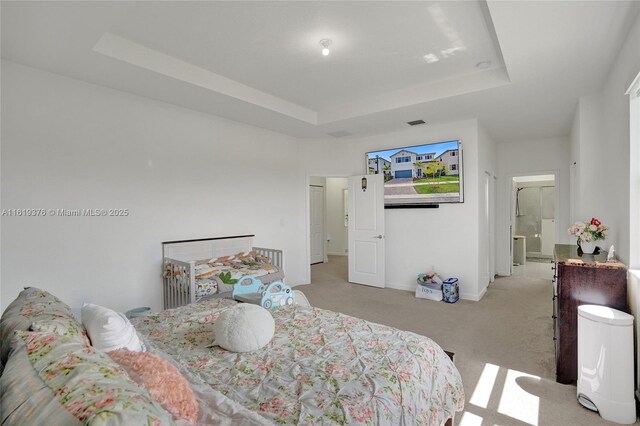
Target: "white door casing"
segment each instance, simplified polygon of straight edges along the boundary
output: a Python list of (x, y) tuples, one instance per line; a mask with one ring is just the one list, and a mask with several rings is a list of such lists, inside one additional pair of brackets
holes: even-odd
[(310, 263), (312, 264), (324, 262), (324, 229), (325, 203), (324, 188), (320, 186), (315, 186), (311, 185), (309, 189), (310, 193), (310, 251), (311, 249)]
[[(382, 174), (351, 176), (348, 181), (349, 212), (348, 233), (349, 267), (349, 282), (385, 288), (385, 243), (384, 220), (384, 182)], [(366, 191), (362, 189), (362, 178), (366, 179), (367, 186)]]

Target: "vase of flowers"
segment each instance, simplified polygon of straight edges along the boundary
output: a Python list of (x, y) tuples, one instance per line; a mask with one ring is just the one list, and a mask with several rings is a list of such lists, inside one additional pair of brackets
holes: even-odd
[(577, 243), (584, 254), (593, 254), (596, 248), (596, 241), (605, 239), (607, 235), (608, 227), (604, 225), (597, 218), (592, 218), (591, 221), (581, 222), (575, 222), (568, 230), (569, 234), (577, 237)]

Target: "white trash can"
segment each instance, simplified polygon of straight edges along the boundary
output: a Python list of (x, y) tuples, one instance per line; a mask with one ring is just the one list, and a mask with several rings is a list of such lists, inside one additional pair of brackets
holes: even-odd
[(578, 401), (585, 407), (598, 412), (603, 419), (622, 424), (633, 424), (636, 420), (635, 401), (634, 397), (633, 316), (605, 306), (589, 305), (580, 305), (578, 309), (578, 345), (577, 364), (578, 368), (577, 393)]

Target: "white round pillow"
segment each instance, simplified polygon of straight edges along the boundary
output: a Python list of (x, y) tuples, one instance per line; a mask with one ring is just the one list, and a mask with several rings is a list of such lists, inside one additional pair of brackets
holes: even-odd
[(268, 344), (272, 340), (275, 330), (275, 323), (271, 313), (267, 310), (257, 305), (246, 303), (240, 303), (222, 312), (218, 317), (213, 327), (214, 339), (213, 345), (217, 345), (229, 351), (236, 352), (248, 352), (257, 350)]

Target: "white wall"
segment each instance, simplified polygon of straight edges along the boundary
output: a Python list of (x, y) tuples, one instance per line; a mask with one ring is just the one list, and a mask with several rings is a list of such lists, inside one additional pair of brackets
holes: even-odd
[[(640, 171), (637, 158), (630, 158), (630, 136), (629, 97), (625, 93), (640, 71), (640, 16), (639, 14), (622, 48), (603, 88), (603, 102), (602, 106), (603, 128), (602, 134), (606, 136), (606, 145), (608, 155), (603, 158), (603, 178), (599, 184), (599, 191), (602, 196), (601, 203), (605, 206), (604, 215), (611, 218), (610, 222), (612, 243), (616, 245), (618, 254), (625, 263), (629, 264), (631, 260), (630, 245), (630, 213), (636, 225), (640, 220), (638, 210), (630, 210), (629, 197), (630, 191), (629, 187), (631, 172), (635, 176), (636, 185), (640, 176)], [(634, 263), (630, 267), (640, 268), (640, 253), (634, 253)], [(605, 181), (626, 183), (613, 187)], [(633, 236), (636, 241), (640, 238), (640, 233)], [(636, 140), (636, 145), (640, 142)]]
[(519, 176), (541, 174), (556, 174), (556, 239), (557, 243), (571, 243), (567, 231), (570, 224), (569, 215), (569, 163), (570, 143), (569, 138), (554, 138), (541, 140), (499, 144), (497, 148), (498, 154), (498, 195), (497, 230), (496, 234), (497, 242), (497, 253), (498, 275), (508, 275), (510, 270), (510, 251), (511, 237), (509, 231), (511, 223), (511, 207), (512, 177)]
[(602, 119), (601, 98), (599, 94), (580, 97), (576, 112), (578, 124), (577, 123), (578, 138), (571, 138), (572, 145), (577, 142), (578, 147), (572, 147), (571, 152), (570, 165), (575, 163), (576, 175), (575, 199), (576, 203), (571, 222), (582, 221), (597, 217), (609, 225), (610, 220), (603, 215), (602, 206), (594, 194), (594, 188), (598, 187), (601, 180), (605, 177), (604, 160), (609, 154), (604, 155), (603, 146), (603, 138), (601, 124)]
[[(629, 97), (625, 93), (640, 70), (640, 16), (637, 16), (600, 92), (593, 95), (581, 98), (576, 114), (579, 121), (579, 134), (574, 127), (572, 138), (579, 146), (579, 180), (581, 187), (577, 194), (576, 204), (578, 208), (575, 219), (597, 217), (610, 227), (610, 233), (605, 245), (614, 244), (620, 260), (634, 267), (640, 267), (640, 253), (635, 253), (633, 257), (630, 252), (630, 221), (640, 222), (637, 210), (631, 210), (629, 197), (631, 175), (640, 178), (640, 169), (637, 158), (631, 158), (630, 151)], [(640, 235), (635, 235), (631, 238), (638, 239)]]
[(414, 290), (417, 274), (428, 270), (433, 266), (437, 272), (447, 277), (456, 277), (460, 279), (461, 297), (477, 301), (481, 295), (478, 282), (478, 197), (479, 179), (478, 156), (478, 135), (476, 119), (451, 123), (410, 128), (404, 131), (362, 138), (351, 138), (347, 140), (328, 139), (308, 143), (306, 161), (303, 165), (307, 175), (344, 176), (364, 174), (366, 170), (365, 153), (374, 150), (459, 139), (463, 142), (464, 155), (465, 191), (465, 201), (461, 204), (441, 204), (439, 209), (395, 209), (385, 210), (386, 251), (386, 281), (388, 287)]
[(326, 234), (330, 235), (331, 239), (327, 241), (327, 255), (347, 255), (348, 243), (348, 236), (347, 227), (345, 227), (344, 214), (343, 191), (347, 189), (349, 181), (345, 178), (334, 178), (328, 177), (326, 181)]
[(129, 217), (4, 217), (2, 221), (2, 309), (14, 299), (24, 285), (44, 287), (76, 308), (84, 301), (94, 301), (121, 310), (139, 306), (162, 307), (161, 278), (161, 241), (255, 233), (255, 245), (283, 249), (288, 284), (304, 283), (306, 254), (305, 223), (305, 176), (299, 173), (299, 141), (286, 136), (60, 76), (9, 62), (2, 61), (2, 208), (66, 208), (128, 208)]
[(318, 186), (325, 187), (326, 183), (326, 178), (322, 176), (310, 176), (309, 179), (309, 184), (314, 186)]
[(579, 101), (573, 121), (570, 135), (569, 174), (570, 199), (569, 214), (569, 220), (573, 223), (575, 217), (578, 217), (578, 212), (579, 208), (578, 203), (580, 198), (578, 194), (580, 189), (579, 174), (579, 166), (577, 161), (580, 155), (580, 124)]
[[(631, 140), (637, 141), (631, 144), (630, 149), (630, 203), (629, 207), (630, 219), (630, 225), (629, 234), (630, 238), (629, 255), (629, 260), (628, 264), (632, 268), (640, 269), (640, 171), (640, 95), (637, 95), (630, 105), (630, 110), (631, 117), (635, 117), (631, 124), (630, 134)], [(637, 84), (640, 86), (640, 74), (639, 72)]]

